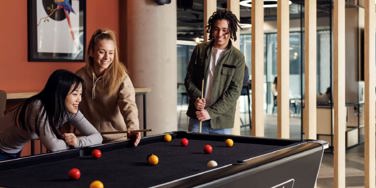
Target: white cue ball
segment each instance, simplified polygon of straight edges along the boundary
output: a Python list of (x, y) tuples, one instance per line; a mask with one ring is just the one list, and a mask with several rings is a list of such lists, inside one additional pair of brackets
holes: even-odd
[(209, 168), (213, 168), (217, 166), (218, 165), (216, 161), (212, 160), (210, 160), (207, 164), (208, 169)]

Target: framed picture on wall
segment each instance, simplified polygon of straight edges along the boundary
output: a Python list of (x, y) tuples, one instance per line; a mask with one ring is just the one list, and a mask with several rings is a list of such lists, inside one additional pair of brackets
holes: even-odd
[(28, 61), (41, 61), (56, 62), (85, 61), (85, 49), (86, 17), (85, 13), (86, 11), (86, 0), (28, 0)]

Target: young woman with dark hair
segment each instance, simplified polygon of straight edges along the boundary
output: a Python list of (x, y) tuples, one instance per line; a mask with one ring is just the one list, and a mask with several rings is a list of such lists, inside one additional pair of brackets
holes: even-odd
[[(76, 148), (102, 143), (102, 138), (100, 134), (78, 109), (81, 99), (83, 80), (75, 74), (65, 70), (56, 70), (50, 76), (43, 90), (39, 93), (29, 98), (22, 104), (7, 113), (0, 121), (0, 160), (10, 159), (19, 157), (21, 151), (26, 143), (32, 139), (40, 139), (42, 144), (51, 152), (70, 148), (71, 147)], [(73, 133), (64, 133), (59, 130), (66, 124), (69, 124), (78, 130), (82, 136), (77, 136)]]

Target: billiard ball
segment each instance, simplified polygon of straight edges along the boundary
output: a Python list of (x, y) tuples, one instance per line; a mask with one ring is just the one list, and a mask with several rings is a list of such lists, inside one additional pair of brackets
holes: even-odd
[(213, 148), (210, 144), (206, 144), (206, 146), (205, 144), (203, 149), (206, 154), (211, 154), (213, 152)]
[(213, 168), (217, 166), (218, 165), (216, 161), (214, 160), (210, 160), (207, 164), (208, 169), (209, 168)]
[(101, 150), (97, 149), (93, 149), (91, 155), (92, 153), (92, 156), (96, 159), (98, 159), (102, 157), (102, 153)]
[(225, 142), (226, 146), (229, 147), (233, 147), (234, 143), (235, 142), (231, 139), (226, 139)]
[(80, 179), (81, 174), (79, 169), (77, 168), (73, 168), (69, 170), (68, 175), (70, 179), (76, 180)]
[(100, 181), (98, 180), (94, 180), (96, 181), (92, 181), (90, 185), (90, 188), (104, 188), (104, 184)]
[(171, 142), (172, 140), (172, 136), (168, 133), (167, 132), (164, 136), (164, 141), (167, 142)]
[(180, 143), (182, 144), (180, 145), (185, 147), (188, 146), (189, 142), (190, 141), (186, 138), (182, 138)]
[(153, 154), (149, 154), (151, 155), (148, 155), (147, 162), (148, 160), (148, 164), (155, 166), (159, 163), (159, 159), (157, 155)]

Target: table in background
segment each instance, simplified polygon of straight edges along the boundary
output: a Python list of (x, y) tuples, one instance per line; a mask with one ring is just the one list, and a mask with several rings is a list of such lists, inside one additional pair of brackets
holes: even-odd
[[(136, 96), (139, 95), (143, 96), (142, 97), (143, 117), (143, 129), (147, 129), (146, 103), (146, 94), (150, 92), (152, 90), (149, 88), (135, 88)], [(7, 93), (7, 100), (14, 100), (18, 101), (21, 100), (26, 99), (38, 93), (36, 92), (17, 92), (13, 93)], [(144, 132), (144, 136), (146, 136), (146, 132)]]
[[(0, 162), (0, 186), (9, 187), (87, 187), (94, 180), (101, 180), (106, 187), (192, 187), (196, 186), (207, 187), (314, 187), (325, 148), (328, 144), (318, 141), (304, 141), (248, 137), (224, 135), (212, 135), (181, 132), (171, 132), (173, 138), (172, 142), (163, 142), (163, 135), (144, 137), (138, 147), (133, 147), (131, 142), (123, 142), (100, 145), (90, 148), (77, 149), (28, 157), (22, 159)], [(81, 178), (77, 180), (69, 180), (67, 173), (73, 167), (79, 168), (81, 172)], [(147, 164), (147, 156), (152, 153), (159, 156), (159, 163), (156, 167)], [(103, 154), (101, 159), (93, 159), (90, 155), (93, 148), (101, 149)], [(211, 144), (214, 149), (212, 154), (204, 154), (203, 149), (205, 144)], [(235, 146), (226, 148), (224, 140), (228, 138), (234, 139)], [(206, 165), (209, 160), (216, 160), (218, 164), (217, 168), (208, 168)], [(185, 147), (180, 146), (181, 138), (189, 138), (189, 146)]]
[[(142, 119), (143, 129), (147, 129), (147, 99), (146, 97), (147, 93), (151, 92), (151, 88), (135, 88), (136, 97), (137, 96), (141, 96), (142, 102)], [(37, 94), (39, 92), (16, 92), (14, 93), (7, 93), (7, 109), (17, 104), (21, 101)], [(30, 151), (25, 151), (24, 150), (23, 155), (33, 155), (39, 153), (44, 153), (48, 151), (40, 144), (39, 140), (32, 140), (32, 142), (30, 142)], [(143, 135), (146, 136), (146, 132), (144, 132)], [(38, 146), (39, 144), (39, 147), (35, 147)]]
[[(142, 104), (143, 118), (142, 116), (143, 120), (143, 129), (147, 129), (147, 101), (146, 94), (152, 91), (151, 90), (150, 88), (135, 88), (136, 96), (139, 95), (143, 96), (142, 97)], [(144, 132), (143, 135), (146, 136), (147, 134), (147, 132)]]

